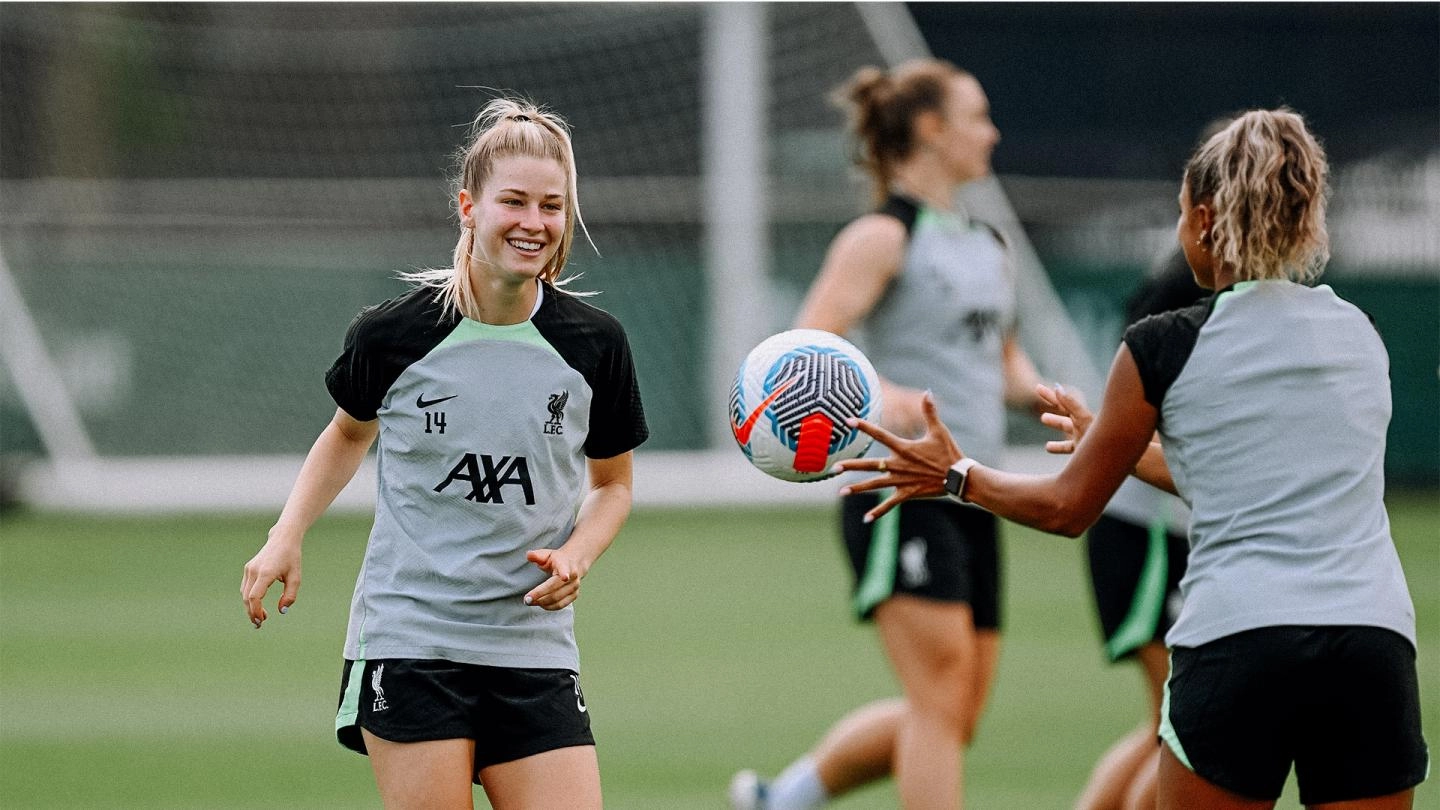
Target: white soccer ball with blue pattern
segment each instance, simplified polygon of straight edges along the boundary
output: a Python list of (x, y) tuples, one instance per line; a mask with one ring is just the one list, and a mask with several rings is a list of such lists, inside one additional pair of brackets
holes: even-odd
[(834, 476), (830, 469), (837, 461), (858, 457), (868, 449), (873, 439), (844, 423), (850, 417), (879, 421), (882, 402), (879, 378), (868, 358), (850, 342), (825, 330), (797, 329), (776, 334), (760, 343), (747, 355), (736, 375), (729, 402), (732, 431), (741, 450), (756, 468), (774, 477), (793, 482), (816, 481)]

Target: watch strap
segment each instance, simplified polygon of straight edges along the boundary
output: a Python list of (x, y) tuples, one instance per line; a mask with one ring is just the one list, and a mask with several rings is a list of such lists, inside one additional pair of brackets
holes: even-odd
[(964, 495), (970, 471), (979, 463), (969, 456), (961, 459), (950, 467), (946, 477), (945, 488), (950, 497), (960, 502), (965, 502)]

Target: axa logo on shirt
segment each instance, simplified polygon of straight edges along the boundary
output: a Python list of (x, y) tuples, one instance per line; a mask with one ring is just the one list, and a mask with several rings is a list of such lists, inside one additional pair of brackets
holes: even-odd
[(534, 492), (526, 458), (522, 456), (502, 456), (498, 459), (488, 454), (465, 453), (453, 467), (444, 480), (433, 488), (436, 493), (442, 492), (455, 481), (468, 482), (471, 490), (465, 495), (465, 499), (481, 503), (504, 504), (504, 487), (508, 485), (518, 486), (523, 494), (526, 505), (535, 505)]

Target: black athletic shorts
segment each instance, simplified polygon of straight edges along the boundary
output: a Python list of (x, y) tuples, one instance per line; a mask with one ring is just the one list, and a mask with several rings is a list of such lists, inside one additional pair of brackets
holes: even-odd
[(1241, 632), (1199, 646), (1173, 648), (1159, 735), (1181, 762), (1209, 782), (1247, 798), (1265, 801), (1279, 798), (1293, 762), (1301, 802), (1305, 806), (1383, 796), (1406, 790), (1425, 780), (1429, 757), (1422, 734), (1414, 647), (1404, 638), (1391, 630), (1359, 626), (1279, 626)]
[(1085, 534), (1091, 582), (1107, 655), (1112, 662), (1133, 656), (1137, 649), (1151, 642), (1161, 643), (1178, 615), (1181, 602), (1179, 583), (1184, 574), (1188, 552), (1188, 540), (1182, 535), (1168, 532), (1162, 520), (1149, 527), (1104, 515)]
[(455, 663), (443, 660), (385, 659), (369, 661), (345, 661), (336, 727), (339, 743), (361, 754), (367, 753), (360, 728), (388, 741), (411, 742), (461, 738), (475, 740), (475, 775), (484, 767), (566, 747), (594, 745), (587, 706), (576, 672), (564, 669), (516, 669)]
[(872, 523), (862, 523), (864, 513), (879, 503), (879, 496), (870, 492), (841, 498), (842, 533), (855, 577), (852, 605), (858, 619), (869, 620), (878, 605), (894, 594), (906, 594), (934, 600), (969, 603), (977, 629), (1000, 629), (1000, 570), (997, 519), (989, 512), (942, 499), (907, 501)]

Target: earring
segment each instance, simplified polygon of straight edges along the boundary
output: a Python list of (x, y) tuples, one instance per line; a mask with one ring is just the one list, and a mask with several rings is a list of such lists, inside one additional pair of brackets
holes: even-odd
[(1202, 232), (1197, 240), (1195, 244), (1198, 246), (1201, 246), (1208, 236), (1207, 232)]

